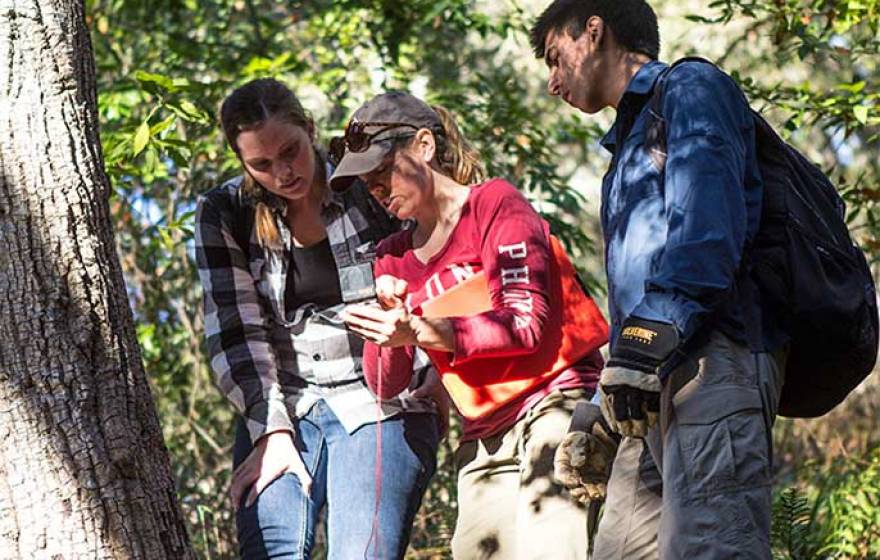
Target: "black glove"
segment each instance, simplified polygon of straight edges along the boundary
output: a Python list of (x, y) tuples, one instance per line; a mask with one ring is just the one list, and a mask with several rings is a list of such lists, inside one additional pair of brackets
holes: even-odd
[(580, 401), (576, 406), (569, 431), (556, 450), (554, 458), (554, 477), (562, 485), (568, 489), (571, 496), (576, 502), (585, 503), (595, 500), (604, 500), (612, 464), (616, 455), (620, 437), (613, 433), (604, 419), (598, 406), (587, 401)]
[(658, 366), (665, 362), (680, 344), (677, 329), (671, 324), (631, 317), (624, 322), (620, 336), (602, 373), (599, 386), (601, 409), (612, 430), (624, 436), (644, 437), (650, 428), (657, 424), (659, 416), (661, 383), (657, 374)]

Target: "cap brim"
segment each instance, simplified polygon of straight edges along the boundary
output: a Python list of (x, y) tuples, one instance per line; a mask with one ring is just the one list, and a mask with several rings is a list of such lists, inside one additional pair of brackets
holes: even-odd
[(368, 149), (362, 152), (351, 152), (347, 150), (330, 178), (330, 185), (333, 190), (339, 191), (347, 189), (356, 177), (370, 173), (379, 166), (392, 147), (392, 143), (388, 141), (373, 142)]

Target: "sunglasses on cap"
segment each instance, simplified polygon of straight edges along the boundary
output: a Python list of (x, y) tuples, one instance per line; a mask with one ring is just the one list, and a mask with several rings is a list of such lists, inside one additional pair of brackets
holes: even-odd
[[(406, 127), (418, 130), (420, 127), (410, 123), (398, 122), (370, 121), (362, 121), (351, 120), (347, 126), (343, 137), (336, 137), (331, 140), (330, 145), (331, 154), (338, 160), (342, 158), (345, 150), (355, 153), (365, 152), (369, 147), (374, 138), (383, 133), (395, 128)], [(371, 133), (366, 132), (366, 127), (380, 127), (380, 129)]]
[[(349, 122), (344, 135), (345, 146), (349, 151), (357, 153), (366, 151), (369, 147), (373, 139), (384, 132), (395, 128), (406, 127), (418, 130), (420, 127), (410, 123), (400, 122), (388, 122), (368, 121), (362, 122), (354, 120)], [(366, 127), (381, 127), (378, 131), (371, 133), (366, 132)]]

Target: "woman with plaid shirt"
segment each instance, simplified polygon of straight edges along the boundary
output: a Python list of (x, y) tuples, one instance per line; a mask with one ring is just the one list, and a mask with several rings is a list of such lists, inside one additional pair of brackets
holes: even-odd
[[(426, 367), (416, 367), (413, 383), (402, 396), (378, 403), (365, 384), (362, 368), (363, 341), (346, 330), (336, 315), (343, 305), (361, 298), (353, 279), (368, 264), (376, 242), (396, 229), (396, 224), (360, 185), (338, 194), (327, 189), (327, 178), (332, 170), (314, 143), (315, 127), (292, 91), (276, 80), (259, 78), (231, 92), (221, 107), (221, 124), (230, 146), (241, 161), (244, 174), (200, 196), (197, 214), (196, 252), (204, 296), (207, 344), (218, 385), (241, 415), (234, 450), (234, 470), (230, 492), (234, 504), (242, 558), (310, 558), (319, 511), (326, 506), (328, 558), (402, 558), (407, 545), (412, 521), (434, 468), (438, 436), (437, 409), (428, 396), (437, 377)], [(386, 459), (377, 492), (377, 441)]]

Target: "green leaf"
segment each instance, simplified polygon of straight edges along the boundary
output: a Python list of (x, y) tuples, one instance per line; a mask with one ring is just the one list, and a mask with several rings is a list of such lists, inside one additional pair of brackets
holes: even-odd
[(136, 156), (140, 154), (149, 142), (151, 135), (150, 125), (144, 120), (138, 128), (133, 140), (132, 156)]
[(868, 120), (869, 108), (868, 106), (860, 105), (853, 108), (853, 113), (856, 120), (863, 125), (867, 125)]
[(697, 23), (710, 24), (719, 23), (720, 18), (710, 18), (703, 16), (695, 14), (689, 14), (685, 16), (686, 20)]
[(205, 124), (211, 122), (211, 118), (210, 115), (201, 109), (191, 101), (185, 99), (177, 103), (169, 103), (165, 106), (172, 111), (178, 116), (188, 122), (193, 122)]
[(173, 229), (178, 229), (192, 223), (194, 219), (195, 214), (195, 210), (185, 212), (178, 217), (173, 220), (168, 226)]
[(837, 88), (851, 93), (856, 94), (860, 92), (864, 89), (866, 85), (866, 81), (860, 81), (850, 84), (838, 84)]
[(178, 91), (184, 90), (190, 88), (191, 88), (191, 84), (189, 80), (185, 78), (173, 78), (172, 82), (173, 88)]
[(172, 249), (174, 245), (174, 241), (169, 232), (168, 228), (159, 228), (158, 230), (162, 240), (163, 244), (167, 250)]
[(141, 347), (146, 354), (154, 354), (157, 350), (156, 340), (155, 339), (156, 329), (155, 325), (142, 323), (137, 325), (137, 336)]
[(190, 160), (192, 153), (189, 147), (180, 143), (168, 141), (159, 142), (160, 147), (164, 150), (166, 155), (171, 158), (177, 168), (188, 168), (190, 165)]
[(150, 136), (155, 136), (159, 134), (167, 129), (172, 125), (173, 125), (176, 119), (176, 115), (171, 115), (165, 119), (150, 128)]
[(182, 100), (180, 104), (181, 109), (188, 115), (194, 118), (203, 118), (203, 113), (195, 104), (188, 100)]
[(165, 76), (158, 74), (137, 70), (134, 75), (135, 79), (148, 89), (153, 86), (169, 92), (173, 92), (177, 90), (172, 79)]

